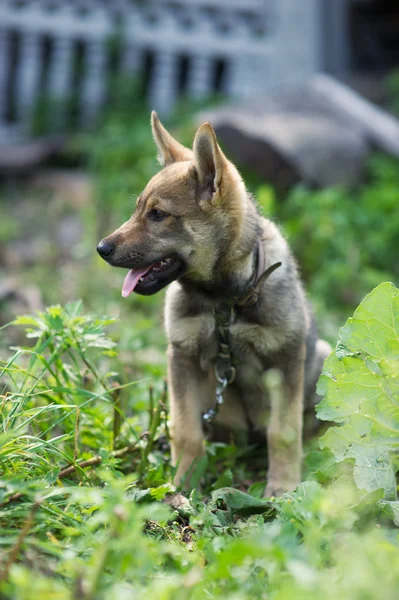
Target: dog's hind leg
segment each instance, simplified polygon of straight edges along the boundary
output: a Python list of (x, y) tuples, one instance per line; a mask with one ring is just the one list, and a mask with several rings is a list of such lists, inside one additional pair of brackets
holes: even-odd
[(204, 437), (202, 425), (202, 413), (204, 409), (209, 407), (211, 396), (210, 384), (209, 379), (196, 362), (182, 350), (171, 344), (168, 349), (169, 368), (168, 369), (171, 424), (171, 438), (172, 462), (177, 468), (174, 482), (178, 485), (182, 484), (190, 488), (190, 478), (194, 474), (197, 460), (204, 455)]
[(320, 375), (322, 371), (325, 359), (329, 356), (332, 351), (332, 348), (330, 344), (324, 340), (319, 339), (316, 344), (316, 350), (317, 362), (316, 369), (318, 374), (317, 379)]
[(287, 357), (280, 369), (282, 376), (282, 382), (276, 381), (276, 385), (269, 385), (269, 390), (271, 408), (270, 421), (267, 430), (268, 452), (268, 479), (264, 497), (278, 496), (287, 491), (294, 490), (301, 480), (302, 442), (304, 387), (304, 376), (305, 346), (301, 346), (296, 357)]

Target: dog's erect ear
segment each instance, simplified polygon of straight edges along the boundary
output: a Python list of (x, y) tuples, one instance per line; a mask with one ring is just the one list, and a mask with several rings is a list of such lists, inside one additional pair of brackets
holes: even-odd
[(209, 186), (210, 200), (215, 193), (220, 193), (223, 174), (227, 161), (217, 142), (216, 135), (213, 128), (210, 123), (206, 122), (200, 126), (195, 136), (193, 148), (195, 165), (198, 175), (200, 183), (205, 186)]
[(173, 163), (183, 161), (191, 160), (193, 156), (192, 151), (181, 144), (171, 136), (163, 126), (158, 117), (156, 112), (152, 110), (151, 121), (153, 136), (158, 149), (158, 160), (162, 166), (167, 166)]

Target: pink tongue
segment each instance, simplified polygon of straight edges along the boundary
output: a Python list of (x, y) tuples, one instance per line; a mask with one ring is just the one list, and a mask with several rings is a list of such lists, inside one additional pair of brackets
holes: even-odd
[(144, 275), (150, 270), (152, 265), (142, 269), (137, 270), (135, 269), (131, 269), (126, 276), (123, 284), (122, 291), (122, 297), (126, 298), (132, 293), (136, 286), (140, 278)]

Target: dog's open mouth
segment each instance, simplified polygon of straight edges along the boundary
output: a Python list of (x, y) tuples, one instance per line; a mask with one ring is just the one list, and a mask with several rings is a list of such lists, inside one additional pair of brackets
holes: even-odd
[(122, 296), (126, 299), (133, 291), (142, 295), (150, 295), (154, 294), (183, 274), (185, 268), (183, 262), (175, 258), (167, 258), (140, 269), (131, 269), (125, 278), (122, 289)]

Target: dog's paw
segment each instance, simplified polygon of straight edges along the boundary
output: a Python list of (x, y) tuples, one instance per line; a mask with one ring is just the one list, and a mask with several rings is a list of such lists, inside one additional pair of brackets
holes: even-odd
[(279, 497), (288, 492), (294, 491), (299, 483), (297, 482), (284, 482), (274, 481), (276, 482), (270, 481), (272, 482), (268, 482), (264, 494), (263, 498)]
[(185, 509), (190, 504), (188, 499), (182, 493), (178, 492), (171, 494), (167, 494), (163, 500), (164, 503), (168, 504), (174, 509), (178, 511), (182, 510), (180, 509)]

